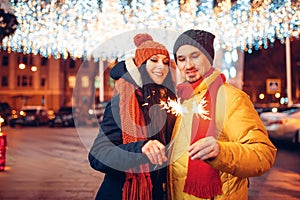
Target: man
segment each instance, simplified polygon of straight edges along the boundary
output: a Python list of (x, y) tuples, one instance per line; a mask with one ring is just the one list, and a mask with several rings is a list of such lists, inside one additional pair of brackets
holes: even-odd
[(200, 30), (188, 30), (179, 36), (174, 45), (175, 60), (182, 76), (185, 80), (184, 83), (177, 85), (178, 95), (181, 99), (182, 112), (177, 119), (175, 125), (173, 132), (173, 137), (172, 150), (170, 154), (169, 189), (169, 199), (183, 200), (204, 199), (228, 199), (233, 200), (248, 199), (248, 177), (259, 176), (271, 168), (274, 162), (276, 153), (276, 149), (269, 139), (266, 130), (263, 125), (248, 96), (243, 92), (226, 83), (225, 78), (221, 73), (212, 66), (214, 57), (213, 41), (215, 36), (208, 32)]

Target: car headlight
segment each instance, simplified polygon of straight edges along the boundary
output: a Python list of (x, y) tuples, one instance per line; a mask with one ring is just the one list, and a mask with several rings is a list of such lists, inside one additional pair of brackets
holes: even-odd
[(93, 115), (94, 111), (93, 109), (89, 109), (88, 111), (89, 115)]

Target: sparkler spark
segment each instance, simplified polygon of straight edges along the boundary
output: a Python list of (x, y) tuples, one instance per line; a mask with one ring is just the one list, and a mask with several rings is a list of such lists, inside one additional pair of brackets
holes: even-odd
[(196, 113), (205, 120), (211, 120), (211, 118), (209, 116), (209, 110), (207, 110), (205, 109), (207, 105), (207, 101), (204, 96), (203, 100), (202, 98), (200, 102), (197, 106), (196, 102), (194, 102), (194, 112)]
[[(187, 113), (187, 108), (181, 105), (179, 97), (176, 101), (169, 98), (167, 99), (169, 100), (165, 101), (161, 100), (160, 103), (163, 109), (167, 110), (167, 112), (176, 115), (174, 116), (178, 116), (180, 114)], [(207, 105), (207, 101), (204, 97), (200, 102), (198, 105), (195, 100), (193, 103), (193, 111), (205, 120), (211, 120), (211, 118), (209, 116), (209, 110), (205, 109)]]
[[(178, 114), (188, 113), (188, 111), (186, 107), (182, 106), (180, 102), (180, 98), (179, 97), (176, 101), (169, 98), (166, 101), (161, 100), (160, 103), (161, 107), (162, 105), (162, 109), (164, 109), (169, 113), (173, 114), (176, 116), (180, 115)], [(193, 102), (193, 111), (196, 115), (197, 114), (205, 120), (211, 120), (211, 118), (209, 116), (209, 110), (204, 109), (207, 107), (207, 101), (204, 97), (200, 102), (198, 105), (196, 101)], [(166, 150), (166, 152), (168, 152), (174, 144), (178, 135), (176, 135), (174, 139), (170, 142), (168, 147)], [(183, 122), (182, 124), (184, 128), (183, 130), (187, 136), (185, 125)], [(154, 167), (154, 171), (158, 167), (158, 163)]]
[(167, 101), (163, 101), (163, 100), (160, 101), (160, 105), (163, 107), (161, 108), (167, 110), (167, 112), (176, 115), (174, 116), (178, 116), (178, 115), (183, 113), (184, 111), (183, 107), (182, 107), (180, 102), (180, 98), (177, 99), (177, 101), (173, 100), (169, 98), (168, 97)]

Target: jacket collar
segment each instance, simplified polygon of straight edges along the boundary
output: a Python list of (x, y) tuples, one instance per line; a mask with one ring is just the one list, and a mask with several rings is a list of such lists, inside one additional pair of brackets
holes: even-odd
[(204, 79), (195, 89), (193, 93), (193, 95), (197, 94), (204, 90), (207, 90), (209, 86), (221, 73), (219, 70), (215, 69), (214, 70), (210, 75), (205, 78)]
[(133, 60), (133, 58), (129, 57), (125, 59), (125, 63), (127, 70), (132, 78), (139, 87), (142, 87), (142, 82), (141, 75), (139, 71), (137, 66), (135, 64)]

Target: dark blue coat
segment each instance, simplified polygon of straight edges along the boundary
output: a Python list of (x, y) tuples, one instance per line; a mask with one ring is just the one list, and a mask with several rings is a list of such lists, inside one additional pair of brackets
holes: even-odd
[[(106, 107), (103, 120), (99, 129), (99, 133), (94, 141), (88, 156), (90, 164), (92, 168), (106, 174), (97, 194), (96, 199), (100, 200), (121, 200), (123, 186), (125, 179), (125, 175), (124, 171), (144, 163), (150, 163), (150, 169), (154, 169), (155, 166), (151, 164), (149, 160), (141, 151), (143, 144), (148, 141), (141, 141), (125, 144), (122, 143), (122, 133), (120, 119), (119, 96), (117, 95), (110, 100)], [(163, 184), (165, 184), (166, 178), (166, 168), (158, 167), (158, 170), (151, 172), (151, 177), (153, 188), (152, 196), (154, 200), (160, 200), (164, 199)], [(112, 78), (122, 75), (126, 70), (124, 62), (113, 68), (118, 74), (113, 74)], [(173, 127), (169, 127), (168, 130), (170, 136)], [(134, 83), (128, 76), (127, 78), (129, 82)]]

